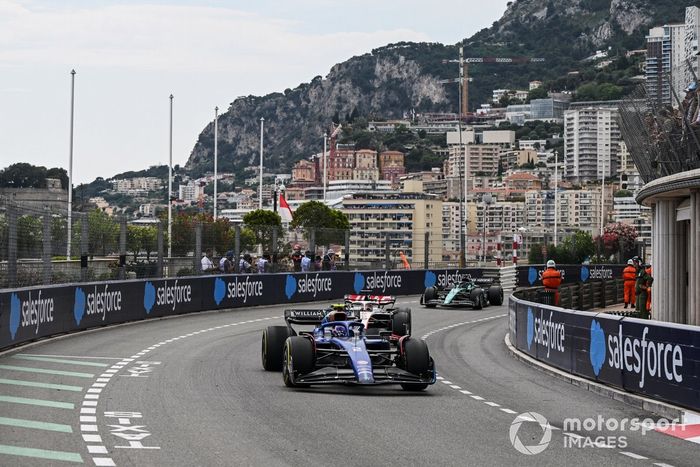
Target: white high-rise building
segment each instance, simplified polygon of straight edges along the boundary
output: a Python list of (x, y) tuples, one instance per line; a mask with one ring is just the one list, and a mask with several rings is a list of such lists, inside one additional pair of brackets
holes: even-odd
[(700, 8), (693, 6), (686, 7), (685, 18), (685, 29), (684, 40), (685, 58), (691, 62), (693, 69), (691, 72), (686, 66), (685, 80), (685, 84), (692, 82), (693, 78), (693, 72), (694, 70), (696, 76), (700, 75), (700, 56), (695, 55), (700, 51), (698, 43), (700, 39)]
[(581, 182), (599, 180), (603, 177), (610, 177), (617, 174), (619, 159), (619, 145), (622, 139), (617, 121), (618, 115), (618, 101), (606, 102), (583, 102), (572, 104), (571, 108), (565, 112), (565, 178)]

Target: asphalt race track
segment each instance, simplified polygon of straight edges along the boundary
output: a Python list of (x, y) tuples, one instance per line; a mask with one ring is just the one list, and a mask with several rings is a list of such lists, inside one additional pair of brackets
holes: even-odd
[[(655, 432), (594, 430), (562, 430), (565, 418), (641, 419), (658, 417), (551, 377), (512, 358), (504, 344), (507, 323), (505, 307), (490, 307), (480, 311), (455, 309), (421, 309), (417, 297), (400, 298), (398, 305), (413, 307), (413, 335), (426, 338), (441, 379), (422, 393), (406, 393), (398, 386), (359, 387), (341, 386), (292, 390), (283, 385), (281, 374), (265, 372), (260, 363), (261, 330), (269, 324), (282, 324), (282, 306), (197, 314), (116, 327), (50, 340), (0, 356), (0, 465), (166, 465), (170, 466), (317, 465), (593, 465), (667, 466), (698, 465), (700, 445)], [(554, 427), (549, 445), (540, 453), (528, 456), (515, 449), (508, 434), (518, 414), (539, 413)], [(517, 437), (525, 447), (539, 444), (544, 430), (533, 417), (518, 418)], [(582, 440), (593, 439), (586, 447), (564, 446), (574, 439)]]

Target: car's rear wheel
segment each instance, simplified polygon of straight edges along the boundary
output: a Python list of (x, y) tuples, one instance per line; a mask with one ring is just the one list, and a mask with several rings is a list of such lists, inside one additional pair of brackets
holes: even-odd
[(262, 363), (263, 368), (267, 371), (281, 371), (283, 363), (283, 351), (286, 339), (293, 334), (287, 326), (269, 326), (263, 331), (262, 340), (262, 347), (261, 351)]
[(502, 305), (503, 301), (503, 291), (502, 287), (498, 286), (491, 286), (488, 290), (488, 295), (489, 303), (496, 306)]
[(311, 372), (314, 367), (314, 352), (313, 343), (307, 338), (299, 336), (291, 336), (286, 341), (284, 347), (284, 356), (282, 372), (285, 385), (289, 387), (308, 387), (308, 385), (296, 383), (293, 379), (298, 376)]
[(399, 336), (403, 336), (410, 335), (410, 329), (411, 319), (410, 312), (405, 311), (401, 310), (396, 312), (392, 315), (391, 323), (392, 327), (392, 333)]
[(435, 308), (437, 304), (433, 304), (429, 303), (429, 301), (437, 299), (437, 290), (433, 287), (429, 287), (425, 289), (423, 296), (423, 303), (425, 307), (430, 308)]

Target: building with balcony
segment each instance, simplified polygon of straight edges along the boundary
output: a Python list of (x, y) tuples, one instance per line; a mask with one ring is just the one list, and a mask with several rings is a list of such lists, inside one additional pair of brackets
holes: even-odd
[(569, 110), (565, 112), (565, 177), (570, 180), (579, 182), (600, 180), (617, 174), (619, 163), (619, 145), (621, 141), (620, 129), (617, 123), (619, 101), (607, 101), (603, 102), (581, 102), (572, 104)]
[[(437, 196), (428, 194), (392, 191), (379, 193), (375, 192), (356, 193), (343, 199), (341, 209), (348, 217), (351, 225), (350, 242), (350, 253), (352, 257), (361, 258), (369, 264), (379, 265), (384, 263), (386, 252), (386, 242), (389, 242), (391, 260), (398, 259), (399, 251), (403, 251), (411, 263), (422, 265), (426, 246), (426, 237), (442, 240), (443, 202)], [(428, 241), (427, 247), (431, 260), (442, 258), (442, 241)]]

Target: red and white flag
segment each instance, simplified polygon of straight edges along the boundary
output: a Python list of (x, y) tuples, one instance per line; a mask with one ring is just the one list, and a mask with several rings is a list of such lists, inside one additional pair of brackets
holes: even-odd
[(279, 213), (283, 222), (291, 222), (293, 217), (293, 213), (285, 198), (283, 194), (279, 194)]

